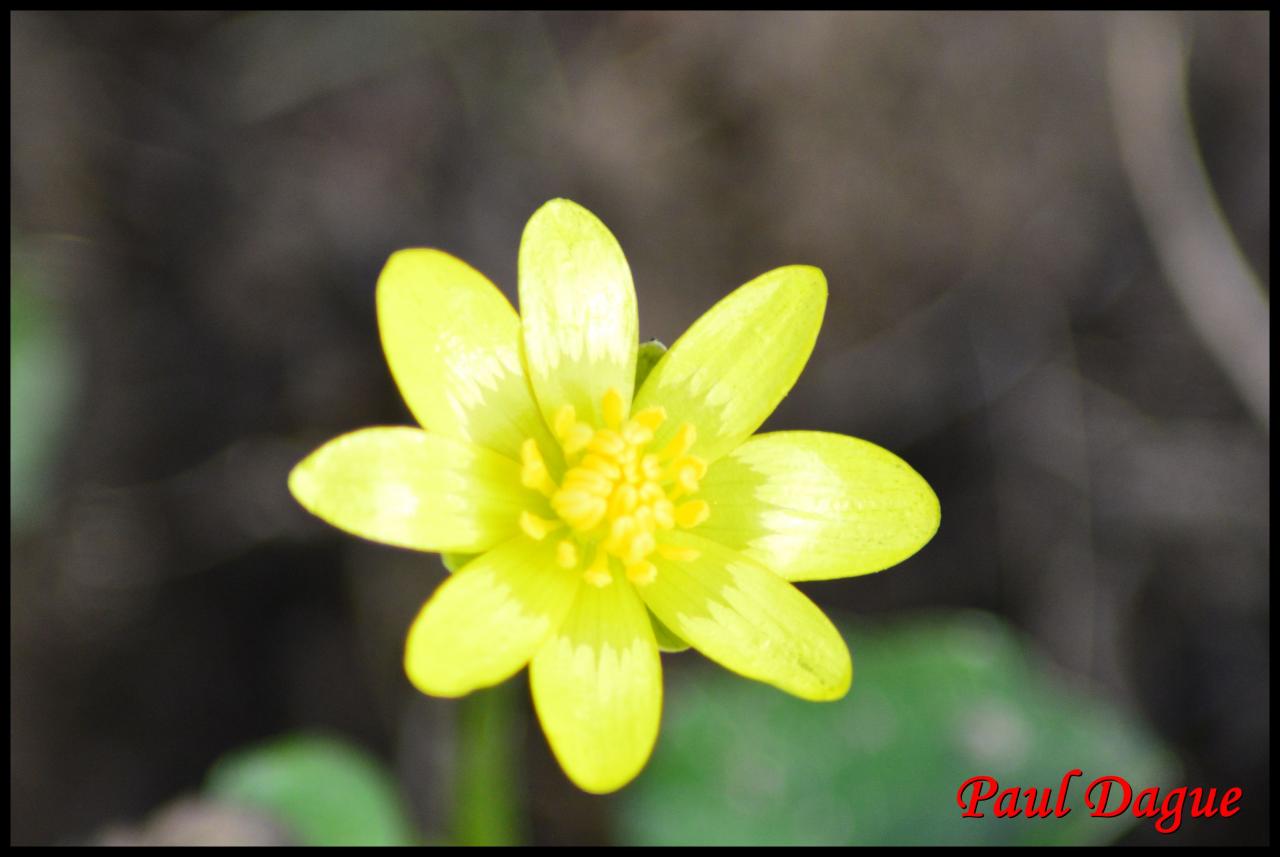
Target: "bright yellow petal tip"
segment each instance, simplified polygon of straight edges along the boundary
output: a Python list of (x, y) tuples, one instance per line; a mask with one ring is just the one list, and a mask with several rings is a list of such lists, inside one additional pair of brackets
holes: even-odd
[[(797, 380), (814, 347), (826, 305), (827, 289), (823, 272), (811, 266), (795, 265), (772, 270), (745, 284), (713, 306), (680, 337), (654, 369), (636, 395), (635, 409), (662, 404), (672, 414), (697, 427), (696, 442), (691, 445), (692, 452), (709, 463), (737, 447), (764, 422)], [(669, 423), (656, 433), (659, 443), (674, 435), (680, 427)]]
[(573, 782), (584, 791), (601, 794), (615, 791), (630, 782), (645, 765), (657, 739), (662, 702), (661, 663), (648, 614), (634, 590), (624, 584), (605, 587), (583, 587), (565, 622), (532, 659), (530, 681), (535, 706), (555, 755)]
[(876, 572), (902, 562), (923, 547), (936, 534), (940, 521), (940, 503), (929, 484), (901, 458), (874, 444), (855, 438), (819, 432), (781, 432), (755, 436), (709, 468), (701, 495), (716, 508), (716, 515), (700, 531), (702, 535), (749, 555), (788, 580), (832, 579)]

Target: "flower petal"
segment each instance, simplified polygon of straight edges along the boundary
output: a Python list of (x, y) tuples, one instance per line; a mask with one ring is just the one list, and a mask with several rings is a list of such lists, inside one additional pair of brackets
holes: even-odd
[(381, 427), (358, 430), (327, 442), (295, 467), (289, 477), (289, 489), (303, 507), (337, 528), (378, 542), (425, 551), (483, 551), (517, 533), (519, 512), (543, 502), (540, 497), (521, 486), (519, 465), (489, 449), (406, 427)]
[(898, 456), (870, 442), (846, 436), (819, 432), (781, 432), (754, 436), (710, 467), (699, 491), (714, 511), (698, 534), (743, 552), (788, 580), (832, 579), (876, 572), (903, 561), (929, 542), (941, 521), (938, 499), (926, 481)]
[(617, 240), (591, 212), (567, 199), (553, 199), (535, 212), (526, 226), (518, 255), (519, 291), (527, 365), (536, 396), (549, 424), (564, 403), (573, 404), (580, 419), (590, 418), (600, 425), (603, 393), (615, 387), (629, 405), (633, 390), (638, 342), (637, 308), (631, 273)]
[(684, 422), (692, 422), (698, 431), (693, 453), (709, 463), (737, 446), (759, 427), (791, 389), (812, 352), (826, 304), (826, 280), (820, 269), (808, 266), (787, 266), (770, 271), (735, 290), (706, 312), (673, 346), (655, 367), (636, 396), (635, 411), (659, 404), (667, 409), (670, 419), (662, 425), (653, 443), (663, 444)]
[(534, 435), (545, 448), (552, 444), (538, 411), (520, 359), (520, 320), (506, 298), (484, 275), (449, 254), (434, 249), (410, 249), (393, 253), (380, 276), (377, 288), (378, 321), (384, 350), (395, 381), (418, 423), (434, 433), (480, 444), (519, 461), (521, 442)]
[(700, 555), (694, 560), (655, 559), (658, 571), (655, 581), (639, 590), (645, 602), (664, 624), (709, 658), (746, 677), (766, 682), (798, 697), (818, 701), (839, 699), (848, 691), (853, 673), (848, 647), (822, 611), (792, 585), (745, 555), (695, 535), (673, 531), (664, 535), (663, 542), (696, 549)]
[(585, 791), (604, 794), (620, 788), (637, 776), (649, 757), (658, 733), (662, 699), (661, 663), (645, 608), (631, 585), (617, 582), (602, 588), (586, 585), (579, 588), (576, 602), (561, 626), (535, 655), (531, 664), (530, 681), (535, 706), (555, 755), (570, 778)]
[(551, 542), (537, 542), (520, 535), (476, 559), (446, 579), (422, 609), (409, 631), (405, 654), (405, 671), (416, 688), (430, 695), (453, 697), (502, 682), (523, 668), (563, 620), (582, 584), (581, 576), (557, 567)]

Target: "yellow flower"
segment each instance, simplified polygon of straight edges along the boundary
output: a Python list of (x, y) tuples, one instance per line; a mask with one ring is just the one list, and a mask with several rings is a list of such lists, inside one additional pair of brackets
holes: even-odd
[(582, 789), (603, 794), (624, 786), (643, 768), (657, 737), (662, 699), (660, 649), (690, 645), (728, 669), (809, 700), (835, 700), (847, 693), (853, 673), (848, 648), (827, 617), (790, 582), (862, 575), (899, 563), (926, 543), (939, 526), (939, 504), (928, 484), (900, 458), (866, 441), (822, 432), (754, 433), (794, 384), (813, 348), (827, 299), (825, 277), (816, 267), (788, 266), (761, 275), (717, 303), (678, 340), (635, 390), (639, 326), (631, 273), (616, 239), (593, 214), (562, 198), (540, 207), (527, 224), (518, 254), (520, 317), (488, 278), (441, 250), (409, 249), (393, 254), (377, 282), (377, 308), (383, 346), (393, 375), (420, 428), (371, 427), (335, 438), (297, 465), (289, 485), (301, 505), (335, 526), (368, 539), (418, 550), (474, 555), (436, 590), (409, 630), (404, 662), (409, 679), (424, 693), (452, 698), (505, 680), (529, 665), (533, 701), (550, 743), (566, 774)]

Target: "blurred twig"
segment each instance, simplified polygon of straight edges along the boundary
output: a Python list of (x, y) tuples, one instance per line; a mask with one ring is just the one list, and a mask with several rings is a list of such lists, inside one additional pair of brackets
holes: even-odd
[(1237, 246), (1215, 198), (1197, 148), (1186, 99), (1186, 56), (1181, 30), (1170, 15), (1150, 13), (1118, 15), (1109, 34), (1109, 91), (1123, 162), (1164, 273), (1195, 330), (1264, 428), (1269, 428), (1269, 307), (1256, 277)]

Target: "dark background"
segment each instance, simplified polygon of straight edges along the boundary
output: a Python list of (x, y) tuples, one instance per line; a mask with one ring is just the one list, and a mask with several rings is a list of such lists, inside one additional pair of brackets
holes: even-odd
[[(525, 219), (546, 199), (565, 195), (594, 211), (619, 238), (635, 274), (643, 336), (670, 342), (721, 295), (767, 269), (794, 262), (821, 266), (831, 285), (827, 317), (810, 366), (766, 428), (811, 428), (862, 436), (899, 453), (930, 481), (942, 501), (943, 527), (925, 551), (892, 572), (808, 589), (821, 605), (867, 616), (941, 605), (982, 607), (1008, 618), (1061, 664), (1144, 717), (1182, 761), (1185, 783), (1243, 787), (1245, 811), (1230, 821), (1186, 825), (1176, 838), (1136, 827), (1125, 841), (1261, 843), (1269, 837), (1269, 407), (1229, 367), (1234, 358), (1265, 366), (1270, 338), (1237, 337), (1225, 358), (1180, 302), (1159, 211), (1181, 210), (1177, 188), (1199, 175), (1159, 171), (1160, 149), (1189, 128), (1157, 129), (1126, 159), (1121, 139), (1144, 85), (1160, 87), (1159, 39), (1171, 33), (1185, 46), (1191, 129), (1241, 266), (1269, 288), (1269, 16), (1264, 13), (1157, 15), (815, 13), (415, 14), (12, 13), (11, 18), (11, 197), (13, 293), (56, 321), (68, 394), (38, 462), (28, 464), (11, 532), (11, 842), (79, 842), (198, 787), (209, 765), (228, 749), (287, 730), (324, 727), (389, 759), (419, 824), (438, 827), (447, 813), (452, 707), (414, 694), (398, 667), (407, 623), (444, 574), (434, 559), (352, 540), (306, 516), (285, 490), (287, 470), (319, 442), (362, 425), (410, 422), (381, 356), (372, 295), (379, 268), (396, 248), (438, 246), (477, 266), (514, 298), (516, 251)], [(557, 769), (526, 706), (528, 812), (534, 842), (610, 842), (609, 805), (576, 792)], [(1230, 270), (1191, 284), (1226, 303)], [(13, 424), (34, 405), (14, 397)]]

